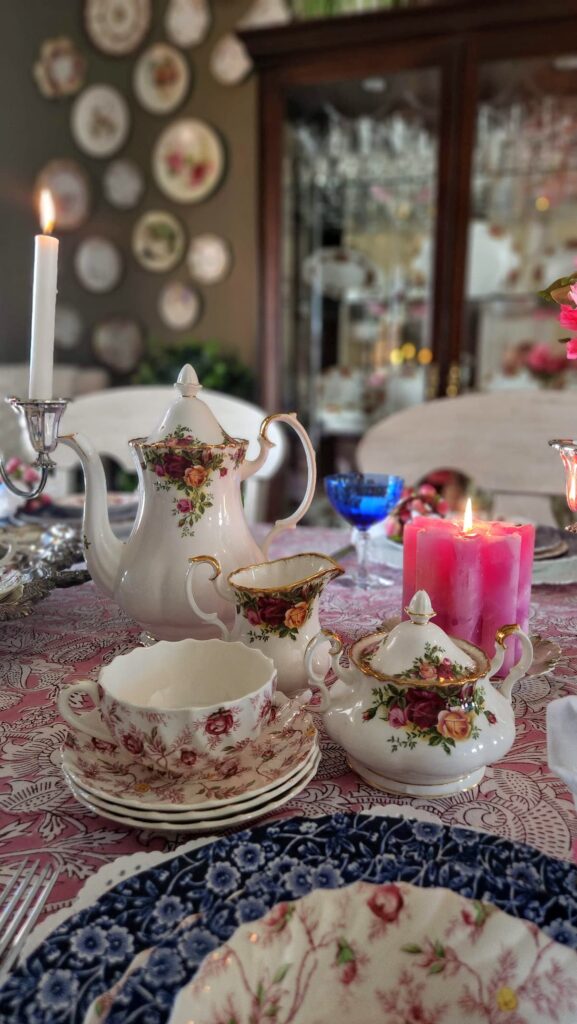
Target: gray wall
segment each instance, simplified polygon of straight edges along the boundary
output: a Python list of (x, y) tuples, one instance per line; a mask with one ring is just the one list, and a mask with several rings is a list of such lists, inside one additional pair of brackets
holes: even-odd
[[(109, 315), (131, 315), (141, 322), (149, 337), (166, 342), (186, 337), (220, 341), (224, 349), (237, 352), (249, 362), (254, 363), (256, 334), (256, 235), (255, 77), (238, 86), (226, 87), (213, 80), (208, 64), (213, 45), (249, 7), (251, 0), (211, 0), (213, 19), (211, 31), (202, 45), (185, 52), (192, 69), (192, 90), (185, 104), (167, 118), (147, 114), (132, 97), (131, 76), (138, 53), (121, 58), (109, 58), (95, 50), (82, 29), (82, 0), (0, 0), (0, 362), (28, 361), (33, 240), (39, 226), (31, 198), (36, 174), (50, 158), (73, 157), (86, 169), (92, 182), (94, 204), (90, 220), (77, 231), (61, 235), (59, 285), (60, 300), (79, 309), (86, 325), (81, 347), (56, 354), (59, 361), (86, 365), (97, 363), (90, 349), (91, 327)], [(31, 73), (42, 40), (64, 34), (77, 40), (88, 61), (87, 84), (103, 82), (117, 86), (129, 98), (133, 130), (120, 156), (132, 157), (143, 167), (147, 181), (146, 195), (135, 211), (123, 212), (111, 208), (101, 194), (101, 179), (107, 161), (91, 159), (76, 149), (68, 124), (73, 99), (47, 100), (39, 94)], [(223, 283), (200, 289), (205, 304), (202, 318), (188, 331), (177, 335), (162, 324), (156, 310), (158, 294), (167, 279), (190, 280), (184, 263), (168, 275), (149, 273), (138, 266), (130, 253), (130, 238), (134, 222), (146, 208), (172, 209), (186, 225), (189, 235), (211, 230), (230, 240), (234, 253), (234, 268)], [(225, 141), (228, 156), (226, 177), (218, 190), (204, 202), (193, 205), (173, 204), (158, 191), (151, 178), (150, 155), (155, 139), (171, 120), (185, 115), (199, 116), (218, 129)], [(80, 239), (97, 232), (117, 242), (125, 257), (126, 270), (119, 288), (101, 297), (87, 293), (76, 280), (73, 269), (73, 256)], [(154, 0), (154, 24), (143, 46), (163, 38), (163, 16), (167, 0)]]

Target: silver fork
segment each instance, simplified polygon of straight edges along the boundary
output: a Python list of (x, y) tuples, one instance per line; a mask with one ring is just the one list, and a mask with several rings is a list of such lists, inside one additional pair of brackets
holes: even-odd
[(0, 897), (0, 985), (5, 981), (9, 972), (14, 965), (57, 879), (58, 871), (46, 865), (39, 870), (39, 860), (32, 862), (25, 860), (9, 881)]

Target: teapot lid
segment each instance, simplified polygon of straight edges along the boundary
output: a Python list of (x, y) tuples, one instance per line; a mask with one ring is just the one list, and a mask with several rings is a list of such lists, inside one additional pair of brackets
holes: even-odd
[(233, 439), (226, 433), (209, 407), (198, 395), (202, 388), (195, 371), (189, 363), (182, 367), (174, 387), (178, 394), (164, 414), (161, 421), (146, 439), (146, 443), (162, 442), (171, 439), (185, 438), (190, 445), (192, 438), (195, 444), (219, 445), (235, 443)]
[[(479, 676), (479, 670), (482, 666), (438, 626), (429, 621), (435, 614), (427, 591), (421, 590), (414, 595), (406, 610), (409, 619), (400, 623), (389, 632), (374, 640), (370, 637), (366, 637), (356, 643), (351, 650), (351, 658), (363, 671), (376, 677), (392, 678), (432, 685), (454, 682), (463, 682)], [(466, 644), (469, 650), (475, 650), (472, 645)]]

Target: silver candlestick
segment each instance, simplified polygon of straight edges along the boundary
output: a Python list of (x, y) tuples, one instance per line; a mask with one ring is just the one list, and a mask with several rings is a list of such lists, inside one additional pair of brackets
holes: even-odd
[(32, 490), (24, 490), (17, 487), (10, 479), (2, 460), (0, 460), (0, 477), (12, 493), (27, 500), (34, 498), (41, 494), (46, 484), (49, 472), (55, 465), (49, 454), (57, 447), (60, 419), (68, 404), (68, 399), (35, 399), (23, 400), (10, 396), (6, 400), (18, 414), (25, 417), (29, 439), (38, 456), (33, 464), (40, 472), (40, 483)]

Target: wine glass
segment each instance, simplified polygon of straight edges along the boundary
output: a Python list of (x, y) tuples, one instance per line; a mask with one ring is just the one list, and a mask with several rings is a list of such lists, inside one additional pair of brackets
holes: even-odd
[(369, 528), (374, 524), (383, 520), (400, 499), (404, 483), (403, 479), (395, 475), (365, 474), (353, 472), (327, 476), (324, 481), (326, 493), (333, 507), (349, 523), (357, 529), (357, 547), (358, 567), (355, 582), (358, 587), (364, 590), (392, 584), (392, 580), (374, 576), (369, 572), (368, 561)]

